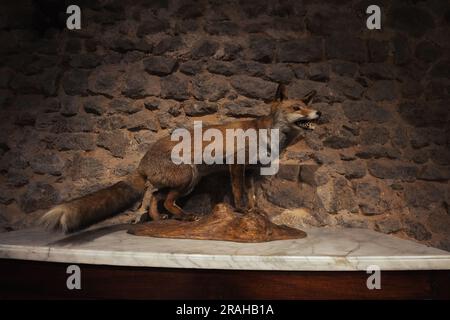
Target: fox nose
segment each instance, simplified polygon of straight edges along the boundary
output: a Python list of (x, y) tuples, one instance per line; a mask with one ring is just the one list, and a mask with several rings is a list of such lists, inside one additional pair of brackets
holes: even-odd
[(317, 111), (316, 113), (319, 118), (322, 114), (320, 111)]

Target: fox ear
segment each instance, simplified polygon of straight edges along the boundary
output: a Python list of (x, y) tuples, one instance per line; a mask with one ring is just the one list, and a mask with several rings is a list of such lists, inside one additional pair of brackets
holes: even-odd
[(272, 102), (271, 107), (271, 113), (275, 113), (283, 100), (285, 99), (286, 95), (286, 89), (284, 84), (279, 84), (275, 96), (275, 100)]
[(286, 96), (286, 88), (284, 84), (279, 84), (275, 95), (275, 101), (281, 101), (285, 100)]
[(309, 104), (313, 98), (317, 93), (317, 91), (315, 90), (313, 90), (311, 91), (305, 95), (303, 99), (302, 100), (306, 105), (310, 105)]

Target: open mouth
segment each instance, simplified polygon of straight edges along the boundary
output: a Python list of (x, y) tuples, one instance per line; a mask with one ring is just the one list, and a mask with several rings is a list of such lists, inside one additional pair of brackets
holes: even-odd
[(299, 119), (301, 120), (297, 120), (295, 123), (296, 126), (301, 128), (303, 129), (314, 130), (316, 126), (315, 123), (318, 120), (316, 119), (312, 120), (306, 119)]

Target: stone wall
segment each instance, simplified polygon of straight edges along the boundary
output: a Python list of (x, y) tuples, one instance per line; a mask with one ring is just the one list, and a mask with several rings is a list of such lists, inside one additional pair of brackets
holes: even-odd
[[(324, 113), (324, 123), (285, 152), (279, 173), (275, 177), (257, 180), (258, 203), (273, 215), (275, 221), (295, 225), (362, 227), (396, 235), (450, 250), (449, 176), (449, 116), (450, 74), (449, 39), (450, 7), (445, 1), (397, 1), (395, 6), (384, 0), (377, 1), (382, 10), (382, 31), (366, 30), (366, 7), (374, 1), (335, 0), (321, 5), (314, 1), (169, 1), (75, 1), (82, 9), (82, 30), (69, 31), (65, 27), (64, 1), (42, 1), (3, 1), (0, 13), (0, 158), (0, 224), (5, 231), (33, 224), (45, 208), (120, 180), (135, 168), (149, 144), (178, 126), (190, 126), (195, 119), (215, 123), (266, 114), (278, 83), (286, 83), (290, 98), (300, 98), (312, 88), (318, 91), (311, 105)], [(208, 211), (213, 202), (229, 198), (228, 177), (205, 180), (183, 203), (187, 208)]]

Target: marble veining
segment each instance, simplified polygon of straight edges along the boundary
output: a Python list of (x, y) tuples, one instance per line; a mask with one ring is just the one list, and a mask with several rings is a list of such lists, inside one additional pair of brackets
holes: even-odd
[(305, 230), (309, 237), (297, 240), (285, 240), (262, 243), (237, 243), (221, 241), (188, 240), (139, 237), (128, 234), (123, 230), (110, 233), (88, 241), (61, 244), (56, 242), (66, 237), (65, 235), (48, 233), (38, 229), (30, 229), (0, 234), (0, 258), (18, 259), (57, 262), (133, 266), (187, 268), (214, 269), (320, 271), (365, 270), (370, 265), (377, 265), (383, 270), (417, 270), (450, 269), (450, 253), (445, 251), (369, 230), (352, 228), (313, 228)]

